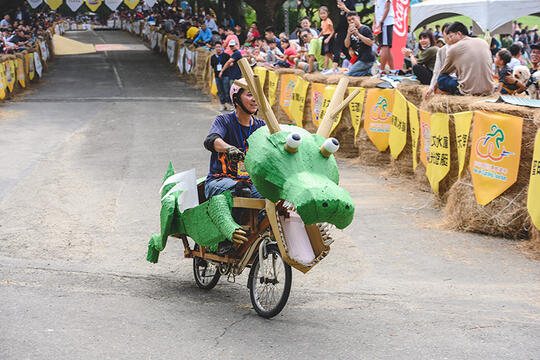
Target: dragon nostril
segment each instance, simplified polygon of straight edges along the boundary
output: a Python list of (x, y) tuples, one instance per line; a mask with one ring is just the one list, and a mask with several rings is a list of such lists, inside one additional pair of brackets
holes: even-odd
[(347, 204), (345, 207), (346, 210), (349, 210), (350, 208), (349, 204), (348, 206)]
[(321, 205), (324, 207), (328, 207), (328, 203), (326, 202), (325, 202)]

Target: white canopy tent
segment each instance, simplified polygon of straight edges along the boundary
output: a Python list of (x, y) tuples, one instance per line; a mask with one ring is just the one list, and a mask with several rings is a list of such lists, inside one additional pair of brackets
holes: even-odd
[(488, 31), (493, 34), (506, 32), (508, 28), (508, 24), (519, 17), (527, 15), (535, 15), (540, 16), (540, 0), (434, 0), (430, 0), (417, 4), (411, 6), (411, 28), (414, 30), (421, 26), (450, 17), (462, 15), (469, 17), (473, 20), (473, 27), (477, 27), (484, 32)]

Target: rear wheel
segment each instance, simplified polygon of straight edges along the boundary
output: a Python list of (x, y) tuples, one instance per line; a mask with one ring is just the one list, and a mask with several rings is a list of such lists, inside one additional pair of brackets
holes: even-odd
[(220, 278), (221, 274), (217, 266), (199, 257), (193, 257), (193, 268), (195, 281), (198, 287), (202, 289), (209, 290), (215, 287), (218, 282)]
[(257, 254), (250, 271), (249, 278), (250, 298), (255, 311), (261, 316), (265, 318), (270, 318), (275, 316), (280, 313), (286, 304), (289, 296), (292, 282), (292, 274), (291, 267), (285, 263), (281, 256), (279, 249), (275, 244), (266, 246), (267, 253), (263, 260), (264, 264), (264, 273), (260, 265), (258, 256)]

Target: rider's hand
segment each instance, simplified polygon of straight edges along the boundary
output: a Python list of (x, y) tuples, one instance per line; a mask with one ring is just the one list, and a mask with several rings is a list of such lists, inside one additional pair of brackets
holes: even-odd
[(243, 152), (234, 146), (230, 146), (226, 149), (226, 153), (231, 160), (236, 161), (240, 161), (244, 160), (244, 156), (245, 156)]

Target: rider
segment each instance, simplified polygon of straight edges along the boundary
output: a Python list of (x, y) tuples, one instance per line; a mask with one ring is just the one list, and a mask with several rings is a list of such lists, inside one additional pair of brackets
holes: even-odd
[[(254, 131), (265, 125), (264, 121), (254, 116), (258, 108), (254, 97), (251, 92), (233, 83), (230, 89), (231, 102), (235, 108), (234, 112), (218, 115), (214, 121), (208, 135), (203, 143), (207, 150), (211, 151), (210, 168), (205, 184), (205, 194), (208, 199), (229, 189), (234, 196), (262, 198), (251, 182), (244, 165), (244, 159), (248, 146), (247, 140)], [(245, 84), (245, 80), (239, 79), (241, 83)]]

